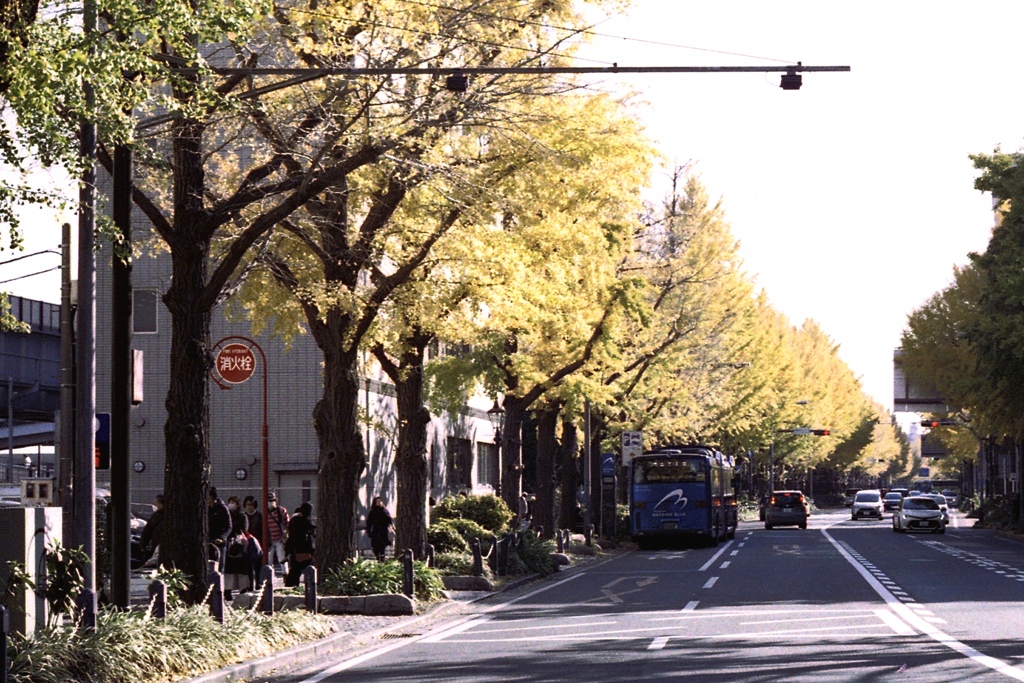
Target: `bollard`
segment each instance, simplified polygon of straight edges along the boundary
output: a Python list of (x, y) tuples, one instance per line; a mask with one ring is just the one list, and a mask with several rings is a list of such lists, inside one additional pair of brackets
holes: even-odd
[(305, 606), (308, 611), (314, 614), (317, 614), (317, 569), (312, 565), (305, 568), (302, 572), (301, 577), (304, 584), (305, 598)]
[(426, 563), (428, 567), (434, 567), (435, 551), (434, 546), (428, 543), (426, 547)]
[(562, 530), (558, 529), (555, 534), (556, 548), (558, 553), (565, 553)]
[(542, 525), (538, 525), (540, 526), (535, 527), (535, 532), (537, 537), (540, 538), (544, 538), (544, 526)]
[(8, 679), (8, 643), (9, 621), (9, 614), (6, 608), (0, 605), (0, 683), (7, 683)]
[(498, 553), (499, 551), (498, 547), (499, 543), (497, 535), (491, 535), (491, 546), (488, 555), (491, 572), (497, 575), (498, 571)]
[(155, 619), (162, 619), (166, 618), (167, 606), (167, 585), (162, 581), (156, 580), (151, 582), (148, 588), (148, 593), (152, 607), (151, 610), (151, 617)]
[(210, 599), (210, 611), (212, 616), (218, 623), (223, 624), (225, 620), (224, 589), (224, 584), (223, 575), (218, 571), (214, 571), (210, 576), (211, 590)]
[(471, 542), (471, 548), (473, 556), (473, 563), (472, 576), (483, 576), (483, 560), (481, 548), (481, 543), (479, 538), (473, 538)]
[(403, 564), (403, 593), (411, 599), (414, 595), (414, 555), (412, 549), (404, 549), (401, 560)]
[(262, 587), (262, 593), (258, 610), (264, 614), (270, 616), (274, 615), (274, 571), (272, 566), (265, 565), (260, 568), (260, 576), (259, 580)]
[(501, 542), (500, 569), (500, 575), (505, 577), (508, 573), (508, 567), (509, 557), (514, 539), (514, 534), (508, 533), (503, 538)]
[(592, 543), (592, 539), (594, 530), (593, 524), (584, 526), (584, 539), (586, 547), (591, 547)]
[(562, 532), (564, 536), (564, 544), (565, 552), (569, 552), (571, 545), (571, 533), (569, 529), (563, 529)]
[(94, 590), (83, 589), (75, 601), (80, 616), (79, 627), (86, 632), (95, 632), (98, 608), (97, 596)]

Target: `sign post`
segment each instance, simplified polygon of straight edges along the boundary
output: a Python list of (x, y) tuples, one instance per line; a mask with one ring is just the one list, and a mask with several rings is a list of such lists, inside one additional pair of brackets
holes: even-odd
[[(254, 340), (240, 336), (230, 336), (220, 340), (213, 347), (217, 349), (214, 379), (222, 389), (232, 389), (230, 385), (244, 383), (252, 376), (255, 370), (256, 361), (253, 348), (260, 354), (262, 369), (263, 386), (262, 405), (263, 420), (262, 425), (262, 464), (261, 481), (263, 528), (261, 543), (264, 550), (264, 564), (269, 560), (269, 508), (268, 504), (269, 490), (269, 443), (267, 369), (266, 357), (262, 349)], [(236, 342), (224, 344), (232, 340), (239, 340)]]

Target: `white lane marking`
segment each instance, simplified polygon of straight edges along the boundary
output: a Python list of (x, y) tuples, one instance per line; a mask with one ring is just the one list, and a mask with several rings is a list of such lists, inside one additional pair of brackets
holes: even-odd
[(669, 638), (667, 637), (659, 637), (654, 639), (647, 649), (650, 650), (659, 650), (664, 648), (668, 642)]
[(891, 628), (896, 635), (907, 636), (916, 635), (916, 631), (899, 618), (889, 610), (883, 609), (876, 609), (875, 613), (881, 621)]
[[(383, 647), (346, 661), (341, 662), (297, 683), (317, 683), (337, 673), (347, 670), (395, 650), (420, 642), (438, 633), (443, 633), (449, 629), (450, 625), (433, 633), (426, 634), (423, 636), (400, 640), (392, 645)], [(507, 601), (488, 608), (482, 611), (483, 614), (493, 612), (551, 589), (558, 587), (587, 574), (586, 570), (579, 573)], [(474, 617), (468, 617), (456, 623), (461, 624), (473, 621)]]
[(726, 568), (730, 565), (730, 561), (724, 561), (720, 566), (721, 569), (725, 569)]
[(717, 581), (719, 577), (715, 576), (717, 577), (712, 577), (704, 584), (703, 588), (705, 589), (709, 589), (713, 587), (713, 586)]
[(923, 618), (930, 623), (937, 624), (944, 624), (949, 622), (939, 617), (927, 616)]
[(735, 556), (737, 555), (739, 551), (737, 550), (735, 550), (730, 553), (730, 556)]
[[(842, 615), (840, 616), (795, 618), (789, 617), (786, 620), (786, 624), (792, 624), (800, 622), (834, 621), (843, 620), (864, 619), (868, 615)], [(739, 625), (751, 625), (764, 624), (763, 620), (739, 622)]]
[(716, 562), (723, 553), (732, 545), (733, 541), (729, 541), (702, 566), (702, 567), (698, 570), (702, 572), (707, 570), (710, 566)]
[[(733, 633), (709, 635), (693, 635), (686, 633), (669, 636), (673, 639), (702, 640), (767, 639), (767, 640), (783, 638), (791, 636), (805, 639), (810, 634), (821, 634), (830, 637), (846, 637), (852, 639), (877, 639), (878, 633), (865, 633), (863, 624), (846, 626), (804, 629), (795, 629), (782, 631)], [(545, 638), (546, 641), (564, 641), (583, 642), (605, 640), (634, 640), (651, 638), (649, 635), (643, 635), (639, 632), (665, 628), (661, 626), (571, 635), (553, 635)], [(500, 640), (486, 639), (460, 638), (454, 642), (461, 644), (478, 643), (486, 643), (537, 642), (535, 635)], [(635, 635), (618, 635), (631, 633)]]
[(700, 602), (695, 600), (693, 601), (689, 601), (683, 609), (682, 611), (694, 611), (699, 603)]
[[(730, 611), (724, 610), (702, 611), (700, 615), (683, 615), (649, 618), (648, 621), (662, 621), (685, 620), (747, 616), (785, 615), (784, 619), (788, 622), (793, 615), (804, 614), (818, 614), (821, 610), (798, 610), (787, 609), (783, 610), (750, 610)], [(874, 609), (853, 609), (851, 610), (843, 610), (845, 614), (854, 614), (858, 613), (873, 614)]]
[[(546, 630), (555, 629), (576, 628), (590, 626), (596, 626), (615, 625), (617, 621), (595, 621), (591, 622), (564, 624), (554, 624), (542, 626), (518, 627), (501, 626), (493, 629), (479, 629), (475, 633), (503, 633), (517, 631)], [(464, 631), (477, 624), (471, 623), (457, 632), (455, 630), (442, 634), (438, 640), (430, 639), (426, 639), (422, 642), (436, 642), (453, 634)], [(487, 620), (482, 620), (477, 623), (481, 623)]]
[(447, 637), (461, 633), (491, 620), (491, 616), (481, 616), (429, 636), (422, 639), (422, 642), (431, 643), (435, 643), (440, 642)]
[(907, 606), (903, 604), (884, 587), (864, 568), (823, 528), (821, 532), (837, 550), (867, 581), (897, 615), (910, 625), (939, 643), (967, 657), (977, 663), (983, 665), (1016, 680), (1024, 682), (1024, 672), (996, 658), (988, 656), (945, 633), (916, 614)]

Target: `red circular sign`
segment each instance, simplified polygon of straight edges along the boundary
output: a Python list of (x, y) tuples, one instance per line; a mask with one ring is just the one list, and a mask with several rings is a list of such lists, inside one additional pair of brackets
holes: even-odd
[(226, 382), (234, 384), (244, 383), (253, 375), (256, 366), (255, 357), (251, 349), (242, 344), (232, 343), (221, 348), (216, 357), (216, 370), (219, 376)]

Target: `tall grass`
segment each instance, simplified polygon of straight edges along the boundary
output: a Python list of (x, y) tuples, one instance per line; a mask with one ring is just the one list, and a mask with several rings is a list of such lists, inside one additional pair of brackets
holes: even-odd
[(280, 612), (271, 617), (249, 610), (227, 610), (225, 625), (219, 624), (209, 616), (206, 605), (171, 610), (165, 620), (148, 618), (148, 612), (104, 612), (99, 616), (96, 631), (85, 632), (69, 624), (42, 629), (28, 638), (15, 639), (11, 645), (9, 682), (14, 683), (69, 683), (79, 681), (94, 683), (156, 683), (194, 676), (233, 664), (268, 655), (275, 651), (332, 634), (335, 629), (332, 619), (296, 610)]

